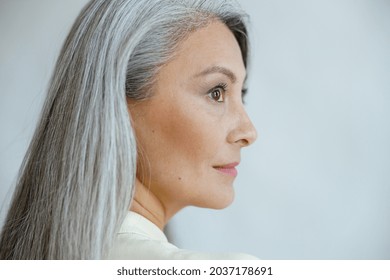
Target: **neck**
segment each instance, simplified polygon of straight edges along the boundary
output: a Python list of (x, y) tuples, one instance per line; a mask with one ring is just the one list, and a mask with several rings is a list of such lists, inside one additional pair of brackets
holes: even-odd
[(131, 204), (130, 210), (139, 214), (146, 218), (152, 222), (156, 225), (162, 230), (163, 230), (168, 221), (173, 215), (168, 212), (163, 202), (153, 193), (152, 189), (148, 188), (137, 179), (136, 178), (135, 187), (135, 191), (133, 200)]

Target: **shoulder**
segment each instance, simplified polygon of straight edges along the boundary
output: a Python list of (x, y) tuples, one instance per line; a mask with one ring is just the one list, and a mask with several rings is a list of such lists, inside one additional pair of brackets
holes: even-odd
[(158, 240), (154, 240), (143, 237), (145, 236), (129, 233), (123, 233), (118, 235), (108, 258), (111, 259), (122, 259), (145, 260), (254, 260), (258, 258), (247, 254), (237, 253), (210, 253), (193, 251), (180, 249), (168, 242)]
[(119, 232), (118, 232), (107, 259), (159, 260), (244, 260), (257, 259), (251, 255), (236, 253), (212, 253), (198, 252), (180, 249), (169, 242), (163, 232), (154, 224), (142, 216), (133, 212), (129, 212), (126, 217)]

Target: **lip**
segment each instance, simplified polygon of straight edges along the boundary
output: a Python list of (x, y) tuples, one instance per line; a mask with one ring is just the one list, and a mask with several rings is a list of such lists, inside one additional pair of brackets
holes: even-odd
[(236, 177), (238, 174), (238, 172), (236, 168), (235, 167), (240, 163), (236, 162), (234, 162), (229, 164), (214, 166), (213, 168), (220, 172), (221, 173), (234, 177)]

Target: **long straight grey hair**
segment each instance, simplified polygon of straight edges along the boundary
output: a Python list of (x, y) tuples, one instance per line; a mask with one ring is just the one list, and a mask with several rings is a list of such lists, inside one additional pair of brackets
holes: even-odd
[(131, 203), (136, 171), (137, 150), (127, 105), (127, 99), (142, 100), (152, 96), (152, 86), (159, 69), (172, 58), (180, 42), (193, 31), (215, 20), (225, 23), (235, 36), (241, 48), (243, 59), (246, 66), (248, 48), (246, 26), (246, 15), (235, 2), (219, 0), (94, 0), (87, 4), (77, 19), (65, 42), (57, 62), (48, 90), (48, 95), (36, 130), (22, 165), (13, 198), (1, 236), (0, 245), (0, 259), (99, 259), (106, 258), (116, 234)]

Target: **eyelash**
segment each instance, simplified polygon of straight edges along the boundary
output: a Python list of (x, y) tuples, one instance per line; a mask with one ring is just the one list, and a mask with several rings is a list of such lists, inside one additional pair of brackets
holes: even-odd
[[(210, 90), (207, 95), (214, 101), (218, 103), (222, 103), (224, 102), (225, 94), (227, 90), (227, 84), (225, 83), (220, 83), (215, 87)], [(216, 90), (221, 90), (222, 92), (220, 93), (223, 100), (221, 101), (215, 100), (212, 95)]]
[(248, 88), (243, 88), (241, 94), (242, 92), (242, 103), (245, 105), (246, 104), (245, 99), (246, 95), (248, 91)]

